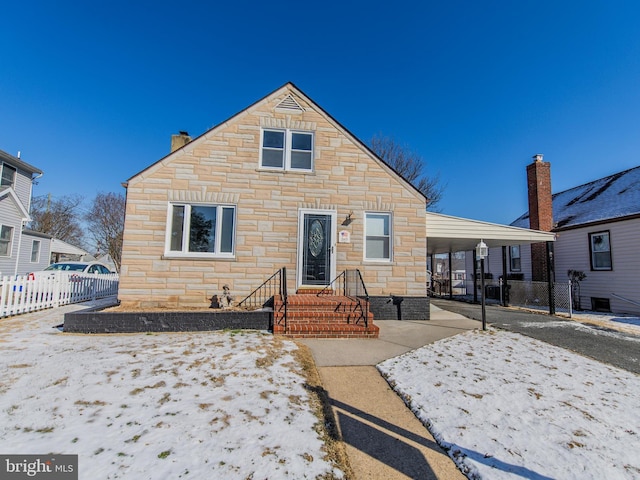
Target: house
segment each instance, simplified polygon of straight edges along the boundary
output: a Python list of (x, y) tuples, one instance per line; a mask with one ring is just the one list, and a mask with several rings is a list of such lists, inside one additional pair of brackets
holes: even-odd
[(287, 269), (286, 290), (291, 293), (318, 293), (325, 288), (335, 289), (341, 272), (359, 270), (369, 296), (371, 313), (387, 318), (394, 315), (401, 300), (403, 318), (428, 318), (426, 263), (427, 258), (425, 230), (426, 198), (376, 155), (369, 148), (292, 83), (288, 83), (193, 140), (184, 132), (173, 137), (171, 153), (127, 180), (126, 209), (119, 294), (122, 307), (208, 307), (212, 297), (228, 290), (237, 301), (248, 295), (282, 267)]
[(51, 243), (51, 263), (54, 263), (66, 261), (91, 261), (95, 259), (85, 250), (75, 246), (56, 238), (52, 238)]
[(29, 215), (33, 185), (34, 181), (42, 175), (42, 171), (14, 156), (0, 150), (1, 173), (0, 186), (0, 275), (5, 276), (23, 275), (35, 270), (41, 270), (49, 264), (51, 236), (25, 229), (25, 225), (31, 220)]
[[(580, 284), (580, 304), (582, 308), (620, 313), (640, 314), (640, 291), (638, 287), (638, 274), (640, 267), (640, 166), (630, 169), (551, 195), (550, 164), (543, 161), (542, 155), (536, 155), (532, 164), (528, 166), (529, 211), (513, 222), (513, 226), (525, 228), (530, 225), (557, 233), (554, 250), (555, 278), (556, 282), (568, 282), (568, 270), (576, 270), (585, 273), (586, 277)], [(521, 245), (509, 251), (509, 273), (521, 273), (524, 279), (536, 279), (536, 253)]]

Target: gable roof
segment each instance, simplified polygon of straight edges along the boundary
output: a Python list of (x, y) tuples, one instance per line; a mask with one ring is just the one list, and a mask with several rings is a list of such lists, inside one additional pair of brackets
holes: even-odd
[(207, 136), (213, 133), (218, 129), (235, 120), (241, 116), (248, 113), (258, 105), (285, 93), (289, 93), (283, 100), (276, 105), (276, 109), (303, 110), (302, 108), (291, 94), (292, 93), (304, 100), (308, 104), (313, 105), (316, 110), (354, 143), (360, 147), (377, 163), (391, 174), (396, 176), (400, 182), (426, 200), (428, 200), (421, 191), (403, 177), (392, 167), (378, 156), (363, 142), (353, 134), (290, 81), (289, 82), (280, 87), (229, 118), (216, 125), (175, 151), (170, 153), (156, 162), (129, 178), (123, 185), (126, 188), (131, 181), (165, 163), (173, 156), (184, 149), (194, 147)]
[[(639, 166), (552, 195), (554, 231), (572, 228), (592, 223), (619, 220), (633, 216), (640, 215), (640, 166)], [(529, 228), (529, 216), (528, 211), (510, 225), (525, 228)]]
[(8, 163), (18, 168), (26, 171), (32, 174), (37, 174), (41, 175), (43, 172), (39, 169), (6, 152), (0, 150), (0, 161)]
[(25, 207), (19, 199), (15, 191), (12, 187), (5, 186), (0, 188), (0, 200), (6, 197), (12, 199), (20, 215), (24, 221), (31, 221), (29, 214)]

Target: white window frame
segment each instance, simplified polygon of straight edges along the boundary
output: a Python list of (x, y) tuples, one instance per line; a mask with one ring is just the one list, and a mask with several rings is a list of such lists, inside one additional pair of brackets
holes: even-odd
[(7, 243), (7, 254), (0, 254), (0, 257), (10, 258), (12, 255), (12, 248), (13, 240), (15, 229), (13, 226), (0, 224), (0, 241), (4, 241), (1, 238), (2, 229), (6, 227), (6, 228), (10, 229), (10, 237)]
[[(363, 237), (364, 241), (363, 249), (364, 253), (364, 261), (382, 263), (390, 263), (393, 259), (393, 217), (392, 212), (370, 211), (366, 211), (364, 214), (364, 233)], [(380, 215), (387, 216), (389, 224), (388, 223), (389, 230), (388, 234), (389, 246), (389, 258), (370, 258), (367, 251), (368, 225), (368, 219), (370, 215)]]
[[(165, 242), (165, 257), (169, 258), (173, 257), (180, 258), (226, 258), (231, 259), (235, 258), (237, 215), (237, 206), (233, 204), (211, 203), (203, 203), (169, 202), (167, 213), (167, 220)], [(216, 219), (222, 219), (222, 208), (233, 208), (232, 252), (220, 252), (222, 240), (222, 235), (223, 221), (216, 221), (215, 242), (215, 252), (192, 252), (188, 250), (189, 246), (189, 239), (191, 212), (191, 208), (195, 206), (208, 207), (213, 207), (217, 208)], [(185, 207), (184, 216), (184, 220), (182, 226), (182, 250), (171, 250), (171, 243), (173, 216), (173, 207)]]
[[(520, 245), (513, 245), (509, 246), (509, 263), (510, 271), (515, 272), (521, 272), (522, 270), (522, 257), (521, 253), (522, 249), (521, 249)], [(514, 247), (517, 247), (518, 251), (518, 256), (516, 257), (513, 255), (514, 251)], [(518, 268), (514, 268), (514, 260), (517, 259), (519, 264)]]
[[(35, 238), (32, 242), (31, 254), (30, 259), (30, 263), (39, 263), (40, 259), (41, 249), (41, 241), (39, 240), (35, 240)], [(34, 250), (34, 248), (37, 244), (37, 250)], [(34, 252), (36, 255), (35, 254), (36, 258), (34, 261)]]
[[(296, 129), (268, 128), (262, 128), (260, 134), (260, 159), (259, 164), (261, 169), (280, 171), (307, 172), (314, 172), (315, 141), (315, 132)], [(283, 155), (284, 155), (282, 167), (267, 166), (263, 165), (264, 137), (264, 132), (283, 132), (284, 136)], [(291, 156), (292, 152), (299, 151), (308, 152), (305, 150), (295, 150), (292, 148), (293, 142), (292, 143), (293, 134), (302, 134), (311, 136), (311, 141), (310, 160), (311, 164), (309, 169), (292, 167), (291, 164)], [(270, 147), (265, 148), (270, 149)]]

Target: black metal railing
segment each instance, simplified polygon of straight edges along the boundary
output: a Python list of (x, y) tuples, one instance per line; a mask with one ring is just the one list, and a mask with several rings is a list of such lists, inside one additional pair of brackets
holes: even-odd
[(317, 293), (317, 296), (330, 295), (341, 295), (349, 298), (357, 303), (356, 310), (359, 310), (360, 316), (356, 323), (364, 321), (365, 327), (368, 327), (369, 297), (366, 287), (359, 269), (346, 270), (341, 273), (327, 285), (324, 289)]
[(283, 317), (279, 320), (285, 322), (285, 329), (286, 327), (287, 305), (287, 293), (286, 266), (277, 271), (250, 294), (239, 302), (238, 306), (248, 308), (258, 308), (273, 307), (274, 313), (280, 313), (275, 311), (274, 299), (275, 295), (280, 295), (282, 300)]

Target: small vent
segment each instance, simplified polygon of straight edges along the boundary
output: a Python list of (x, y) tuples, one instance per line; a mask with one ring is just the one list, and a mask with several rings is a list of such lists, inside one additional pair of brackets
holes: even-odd
[(287, 95), (275, 108), (277, 110), (283, 111), (287, 113), (302, 113), (305, 111), (291, 95)]

